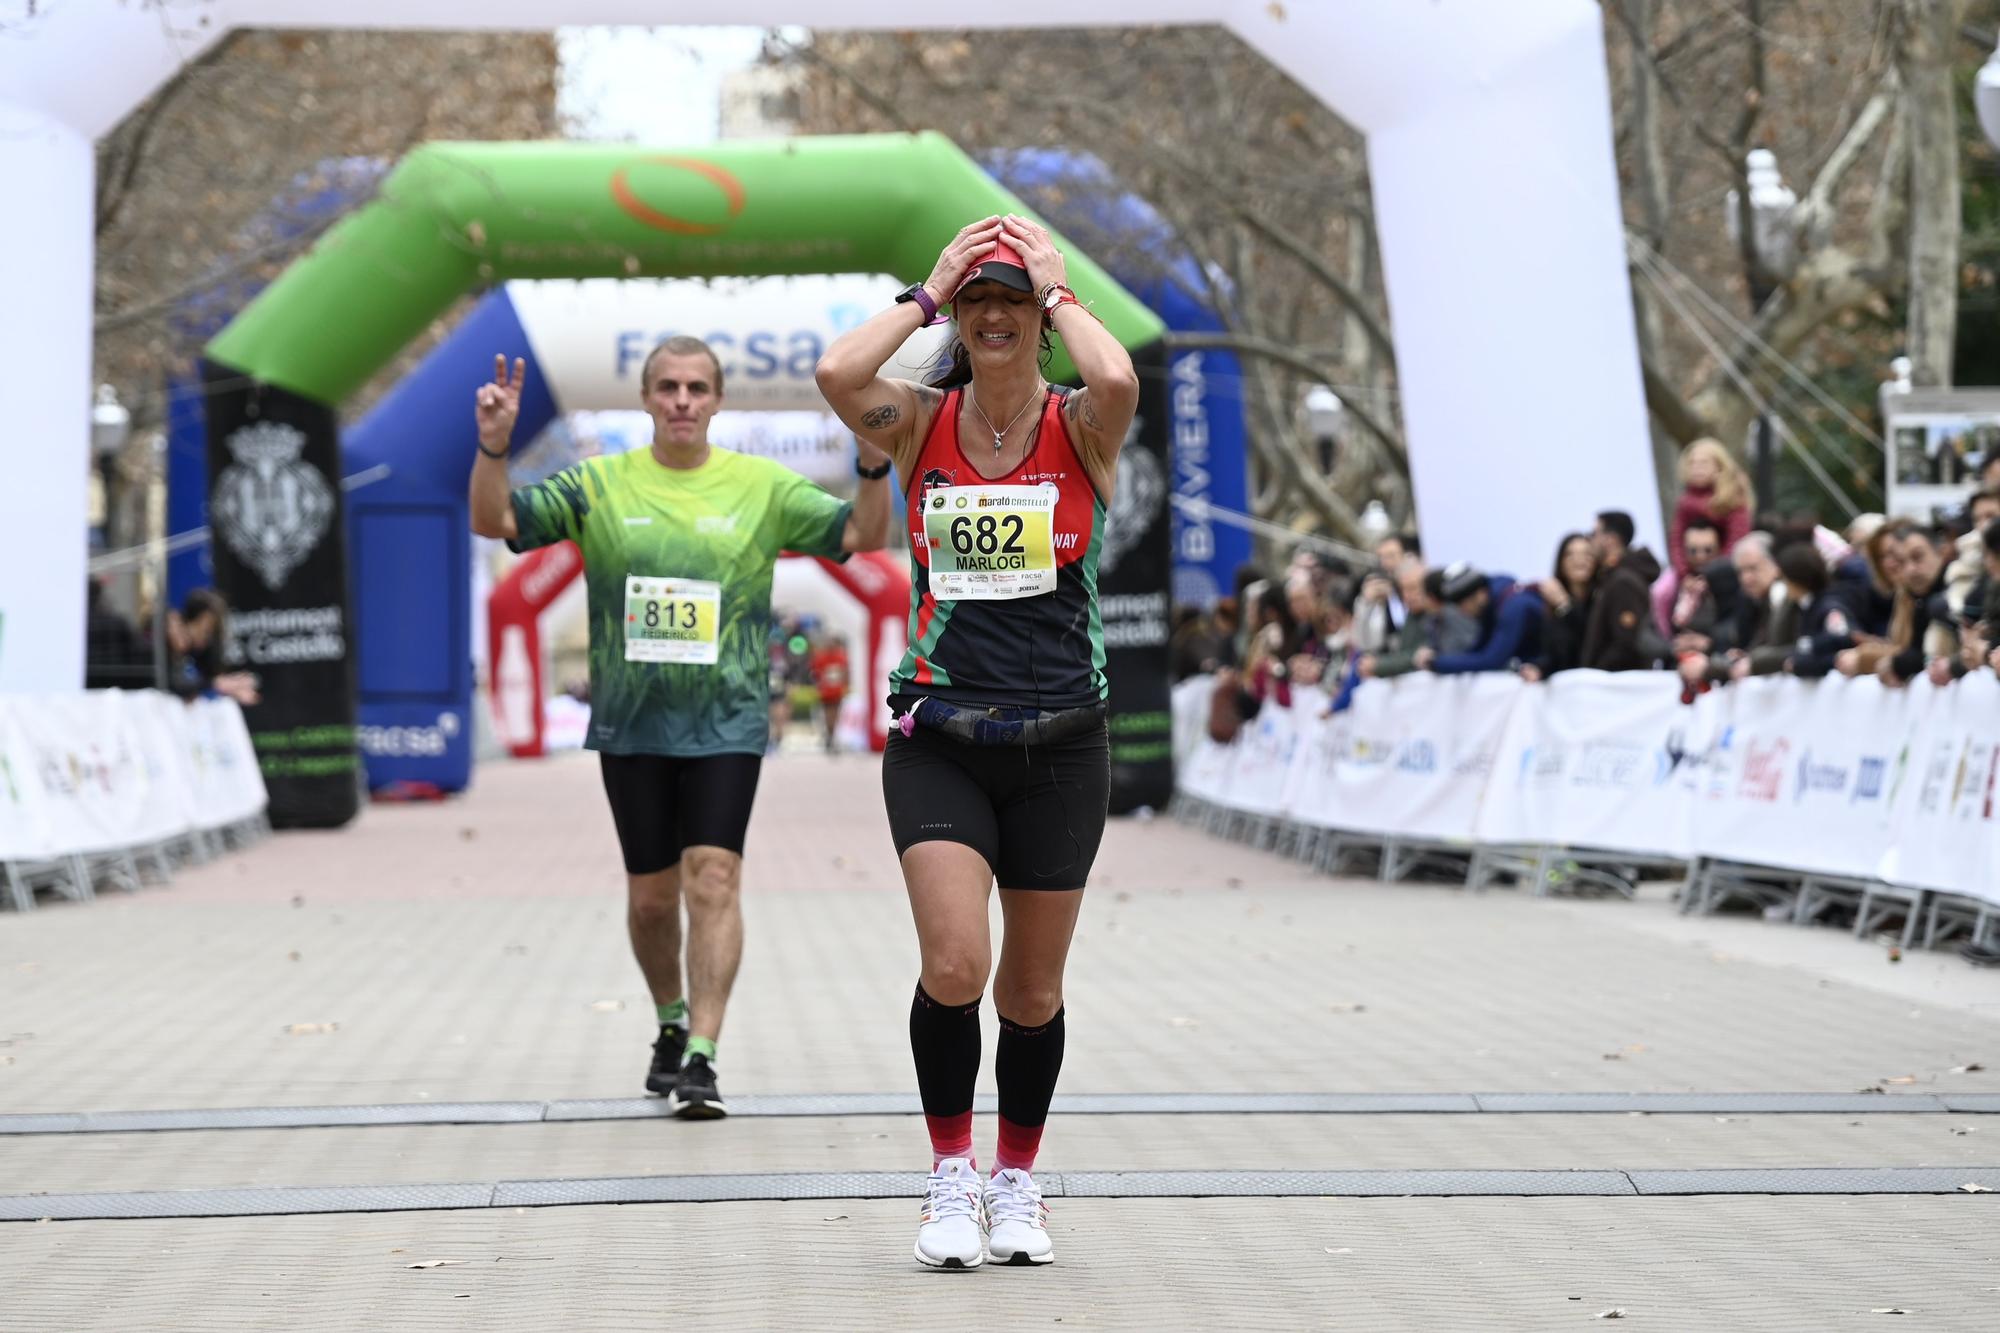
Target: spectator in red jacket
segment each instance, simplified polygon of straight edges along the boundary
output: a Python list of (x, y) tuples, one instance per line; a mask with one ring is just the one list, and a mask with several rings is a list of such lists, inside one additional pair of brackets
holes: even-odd
[(1683, 489), (1674, 508), (1668, 551), (1676, 574), (1685, 578), (1689, 569), (1684, 551), (1684, 533), (1689, 522), (1700, 516), (1713, 521), (1722, 534), (1722, 555), (1728, 555), (1738, 540), (1751, 529), (1755, 506), (1755, 493), (1743, 469), (1716, 440), (1704, 438), (1687, 445), (1679, 463)]

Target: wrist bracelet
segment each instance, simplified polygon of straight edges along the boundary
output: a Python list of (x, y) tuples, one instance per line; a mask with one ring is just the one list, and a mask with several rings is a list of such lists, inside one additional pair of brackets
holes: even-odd
[(869, 480), (878, 480), (888, 475), (893, 468), (893, 460), (887, 459), (876, 467), (872, 468), (862, 467), (858, 455), (855, 462), (855, 471), (858, 477)]
[(509, 456), (509, 451), (503, 450), (498, 452), (485, 448), (483, 442), (475, 442), (480, 453), (491, 459), (505, 461)]

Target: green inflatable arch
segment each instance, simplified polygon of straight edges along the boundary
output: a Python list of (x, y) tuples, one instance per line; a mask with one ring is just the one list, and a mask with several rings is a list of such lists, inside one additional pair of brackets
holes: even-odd
[[(675, 149), (556, 142), (431, 144), (410, 154), (385, 181), (378, 198), (336, 226), (207, 344), (203, 361), (215, 583), (231, 604), (229, 660), (261, 674), (263, 701), (248, 712), (276, 825), (329, 827), (356, 814), (356, 697), (337, 407), (465, 293), (513, 279), (884, 273), (912, 282), (927, 276), (941, 247), (969, 220), (993, 213), (1031, 211), (942, 136), (922, 134), (822, 138)], [(1099, 584), (1107, 611), (1144, 618), (1146, 632), (1112, 653), (1114, 727), (1136, 762), (1113, 765), (1114, 808), (1165, 804), (1172, 787), (1166, 733), (1166, 521), (1136, 524), (1159, 548), (1151, 563), (1132, 556)], [(1071, 283), (1126, 347), (1155, 358), (1163, 328), (1158, 318), (1081, 253), (1064, 243)], [(1156, 480), (1167, 456), (1164, 368), (1141, 364), (1153, 401), (1128, 455), (1148, 454)], [(439, 572), (464, 549), (463, 518), (446, 524), (430, 513), (428, 559)], [(423, 524), (425, 514), (371, 513), (371, 522)], [(1122, 511), (1163, 486), (1121, 487)], [(1061, 382), (1075, 374), (1058, 342), (1050, 375)], [(419, 616), (397, 632), (431, 633)]]
[[(206, 348), (206, 359), (325, 404), (341, 403), (465, 292), (522, 278), (665, 277), (881, 272), (912, 282), (927, 277), (943, 244), (968, 221), (994, 212), (1032, 213), (945, 137), (925, 133), (772, 141), (677, 150), (560, 142), (432, 144), (412, 152), (386, 181), (378, 200), (345, 220), (232, 321)], [(1145, 345), (1163, 333), (1160, 320), (1087, 258), (1064, 244), (1072, 284), (1127, 348)], [(1055, 379), (1073, 374), (1058, 345)]]

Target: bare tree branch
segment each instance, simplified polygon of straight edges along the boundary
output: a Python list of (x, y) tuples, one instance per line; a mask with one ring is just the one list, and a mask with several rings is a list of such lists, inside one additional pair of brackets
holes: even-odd
[(1828, 243), (1835, 217), (1835, 197), (1849, 173), (1883, 127), (1891, 122), (1897, 94), (1894, 67), (1885, 72), (1876, 90), (1853, 121), (1799, 204), (1795, 217), (1808, 248), (1818, 248)]
[(824, 56), (813, 43), (790, 43), (774, 36), (769, 44), (782, 59), (812, 66), (835, 80), (882, 118), (894, 129), (905, 132), (913, 132), (920, 127), (910, 122), (892, 102), (880, 96), (864, 81), (856, 77), (843, 65)]
[(215, 66), (242, 37), (244, 29), (233, 29), (201, 55), (181, 67), (147, 103), (130, 134), (114, 133), (106, 148), (118, 158), (115, 172), (109, 163), (100, 163), (96, 207), (95, 235), (102, 237), (115, 223), (132, 194), (133, 181), (147, 156), (152, 140), (166, 114), (207, 70)]

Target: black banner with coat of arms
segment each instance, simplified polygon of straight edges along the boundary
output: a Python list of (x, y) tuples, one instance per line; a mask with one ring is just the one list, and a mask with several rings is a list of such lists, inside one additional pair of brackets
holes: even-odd
[(1116, 483), (1099, 558), (1098, 591), (1109, 688), (1110, 811), (1123, 814), (1145, 806), (1164, 810), (1173, 793), (1169, 635), (1172, 548), (1168, 508), (1172, 476), (1169, 459), (1171, 419), (1166, 350), (1161, 342), (1134, 350), (1133, 358), (1141, 386), (1138, 410), (1119, 456)]
[(208, 433), (209, 521), (216, 586), (230, 607), (223, 656), (225, 670), (255, 673), (262, 701), (244, 710), (269, 796), (269, 818), (275, 827), (335, 828), (354, 818), (359, 806), (356, 707), (337, 417), (332, 407), (275, 386), (257, 383), (233, 368), (205, 361), (202, 365)]

